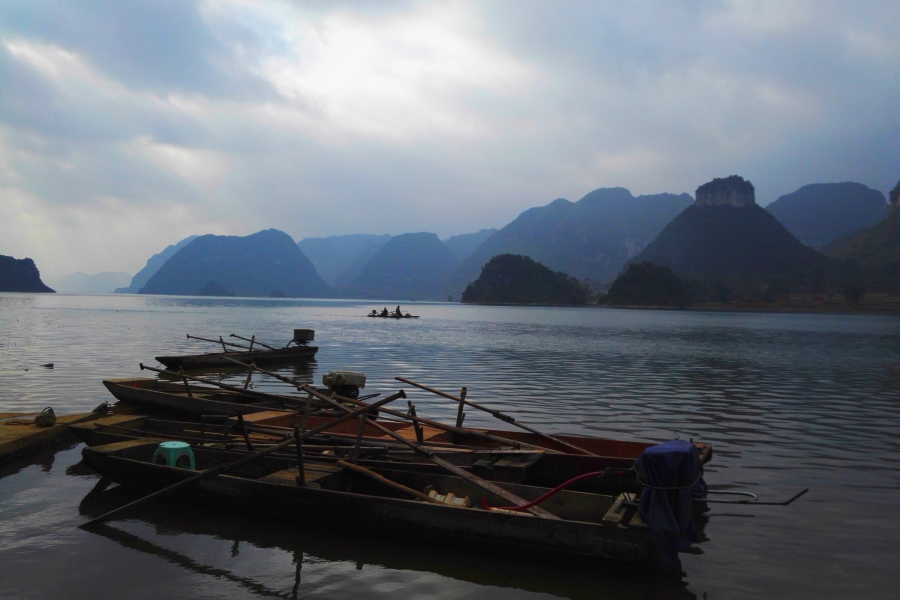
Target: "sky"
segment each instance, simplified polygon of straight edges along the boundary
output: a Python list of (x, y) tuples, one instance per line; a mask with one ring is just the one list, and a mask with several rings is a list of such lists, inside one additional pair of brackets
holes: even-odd
[(900, 2), (834, 2), (669, 0), (629, 2), (398, 2), (213, 0), (80, 1), (4, 0), (0, 5), (0, 254), (33, 258), (44, 275), (140, 270), (149, 256), (191, 234), (243, 235), (274, 226), (297, 239), (352, 233), (435, 232), (442, 237), (506, 225), (522, 211), (562, 197), (575, 201), (595, 188), (622, 186), (636, 194), (692, 192), (709, 179), (738, 173), (753, 182), (763, 205), (808, 183), (856, 181), (887, 193), (900, 177)]

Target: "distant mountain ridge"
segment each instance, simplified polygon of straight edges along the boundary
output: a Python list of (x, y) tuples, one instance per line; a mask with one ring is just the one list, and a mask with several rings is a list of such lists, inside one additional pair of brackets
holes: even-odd
[(442, 300), (446, 298), (450, 275), (460, 262), (451, 251), (434, 233), (420, 232), (395, 236), (380, 248), (368, 262), (359, 274), (343, 291), (349, 297), (391, 300)]
[(857, 233), (843, 240), (830, 245), (825, 248), (829, 255), (837, 259), (852, 261), (857, 271), (856, 276), (864, 285), (892, 292), (900, 291), (900, 207), (900, 181), (890, 194), (891, 210), (887, 217), (870, 228)]
[(44, 284), (40, 278), (40, 274), (34, 262), (31, 258), (18, 259), (0, 254), (0, 292), (54, 293), (54, 290)]
[(56, 288), (59, 292), (82, 293), (112, 293), (121, 286), (126, 285), (132, 280), (131, 274), (123, 272), (104, 272), (92, 275), (82, 272), (77, 272), (60, 278), (56, 283)]
[(173, 256), (181, 249), (189, 244), (199, 236), (193, 235), (165, 248), (164, 250), (148, 259), (145, 267), (136, 273), (128, 286), (114, 289), (116, 293), (138, 293), (155, 273), (164, 265), (167, 260)]
[(765, 208), (800, 241), (813, 248), (820, 249), (840, 237), (871, 227), (885, 218), (890, 210), (883, 193), (859, 183), (844, 182), (806, 185), (791, 193), (780, 197)]
[(626, 262), (653, 240), (671, 219), (695, 200), (688, 194), (661, 194), (634, 196), (625, 188), (602, 188), (593, 191), (574, 203), (561, 198), (547, 205), (526, 210), (510, 223), (490, 236), (462, 263), (452, 279), (451, 292), (457, 294), (478, 277), (482, 267), (495, 255), (514, 254), (527, 256), (553, 270), (562, 271), (576, 278), (606, 281), (613, 279)]
[(368, 234), (331, 235), (323, 238), (305, 238), (297, 244), (313, 264), (320, 276), (332, 286), (336, 286), (336, 280), (348, 269), (362, 260), (363, 262), (351, 277), (343, 276), (347, 283), (357, 275), (367, 260), (392, 237), (387, 234), (380, 235)]
[(491, 229), (483, 229), (477, 232), (452, 236), (443, 241), (459, 260), (465, 260), (469, 256), (485, 241), (494, 233), (498, 230), (491, 227)]
[(149, 280), (139, 293), (152, 294), (196, 295), (203, 291), (213, 290), (218, 294), (235, 294), (241, 296), (269, 296), (277, 292), (289, 297), (327, 297), (331, 292), (330, 286), (319, 276), (311, 262), (288, 234), (274, 229), (268, 229), (245, 237), (206, 235), (197, 238), (173, 255)]

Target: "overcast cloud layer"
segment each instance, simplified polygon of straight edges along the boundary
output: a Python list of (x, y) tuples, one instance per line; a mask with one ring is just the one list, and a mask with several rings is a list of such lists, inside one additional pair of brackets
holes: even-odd
[(900, 177), (900, 3), (703, 1), (492, 3), (175, 1), (130, 2), (7, 0), (0, 4), (0, 254), (34, 258), (45, 275), (116, 270), (136, 272), (150, 255), (190, 234), (244, 234), (274, 226), (297, 238), (335, 234), (434, 231), (443, 237), (506, 224), (522, 210), (562, 197), (575, 200), (597, 187), (624, 186), (636, 193), (689, 192), (712, 177), (740, 173), (755, 184), (762, 205), (807, 183), (855, 180), (886, 192)]

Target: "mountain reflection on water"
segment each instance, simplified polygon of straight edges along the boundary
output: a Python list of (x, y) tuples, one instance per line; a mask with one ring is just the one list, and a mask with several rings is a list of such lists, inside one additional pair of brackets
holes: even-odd
[[(3, 410), (39, 410), (51, 404), (59, 413), (89, 410), (110, 397), (100, 381), (105, 378), (153, 375), (137, 367), (158, 355), (215, 351), (212, 345), (186, 340), (185, 333), (212, 337), (255, 334), (263, 342), (287, 343), (293, 327), (316, 330), (317, 359), (279, 372), (317, 381), (324, 372), (338, 367), (367, 373), (366, 392), (390, 393), (402, 386), (392, 378), (401, 375), (451, 392), (467, 385), (470, 397), (550, 433), (566, 431), (625, 440), (697, 439), (714, 444), (714, 457), (705, 477), (714, 488), (751, 491), (768, 500), (783, 500), (809, 485), (811, 492), (789, 507), (714, 506), (707, 514), (704, 543), (682, 558), (685, 574), (681, 582), (656, 581), (628, 565), (540, 560), (428, 543), (380, 539), (330, 528), (314, 529), (164, 500), (90, 533), (75, 526), (132, 496), (118, 486), (92, 492), (100, 477), (80, 464), (80, 446), (0, 468), (0, 598), (45, 597), (50, 590), (69, 598), (126, 597), (397, 597), (526, 597), (613, 598), (896, 597), (900, 559), (900, 503), (900, 319), (895, 317), (480, 307), (445, 304), (417, 304), (415, 321), (371, 320), (363, 316), (376, 305), (356, 302), (117, 296), (41, 296), (0, 294), (0, 402)], [(455, 420), (455, 403), (407, 389), (420, 414), (446, 422)], [(294, 389), (256, 374), (251, 382), (255, 389), (296, 394)], [(466, 425), (499, 427), (488, 415), (467, 409)], [(244, 375), (219, 372), (214, 377), (243, 382)], [(38, 367), (54, 361), (54, 370)]]

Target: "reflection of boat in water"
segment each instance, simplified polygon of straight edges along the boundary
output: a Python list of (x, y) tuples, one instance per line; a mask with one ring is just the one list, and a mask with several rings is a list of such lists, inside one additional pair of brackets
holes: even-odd
[[(461, 506), (411, 500), (403, 493), (338, 464), (305, 460), (306, 485), (297, 485), (297, 460), (266, 455), (220, 476), (200, 481), (173, 494), (188, 500), (293, 521), (310, 522), (404, 538), (427, 539), (431, 543), (549, 556), (604, 558), (630, 562), (651, 561), (651, 537), (646, 525), (636, 520), (627, 525), (609, 518), (618, 505), (614, 496), (562, 490), (543, 501), (539, 516), (516, 512), (487, 510), (485, 506), (508, 506), (508, 499), (458, 476), (386, 469), (372, 469), (379, 475), (409, 489), (466, 499)], [(90, 467), (123, 486), (152, 493), (193, 476), (197, 472), (153, 463), (157, 442), (134, 441), (83, 449), (83, 459)], [(195, 446), (196, 468), (200, 470), (246, 457), (240, 453)], [(551, 490), (547, 488), (500, 482), (495, 486), (526, 500), (535, 501)]]
[[(482, 552), (455, 551), (437, 544), (413, 544), (367, 533), (365, 529), (335, 533), (334, 529), (314, 524), (287, 528), (282, 521), (235, 513), (214, 507), (198, 506), (163, 498), (130, 516), (151, 528), (138, 535), (124, 531), (116, 525), (97, 525), (89, 533), (103, 537), (123, 548), (154, 556), (197, 576), (189, 581), (200, 585), (209, 578), (262, 597), (298, 598), (320, 590), (322, 577), (331, 574), (343, 578), (354, 569), (377, 585), (379, 577), (369, 569), (385, 569), (393, 584), (411, 588), (418, 585), (438, 586), (449, 597), (464, 597), (486, 592), (532, 592), (579, 600), (603, 598), (671, 598), (675, 600), (697, 600), (678, 578), (649, 578), (639, 567), (626, 564), (533, 558), (526, 555), (495, 553), (487, 560)], [(102, 478), (97, 487), (79, 502), (79, 514), (88, 520), (137, 499), (141, 495), (120, 485), (106, 489)], [(231, 556), (231, 560), (199, 559), (196, 547), (217, 549), (214, 555)], [(243, 550), (263, 555), (264, 569), (259, 562), (241, 562)], [(184, 539), (203, 540), (201, 545), (178, 543)], [(482, 590), (475, 586), (485, 586), (495, 590)], [(270, 566), (284, 564), (282, 570)]]

